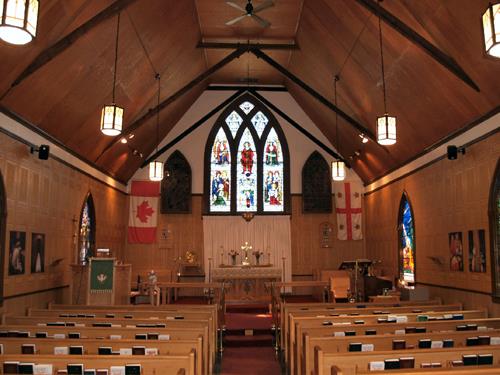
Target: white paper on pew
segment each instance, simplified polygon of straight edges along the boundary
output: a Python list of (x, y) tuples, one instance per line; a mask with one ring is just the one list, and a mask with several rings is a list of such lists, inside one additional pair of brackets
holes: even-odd
[(53, 368), (52, 364), (35, 364), (33, 370), (33, 374), (36, 375), (52, 375), (53, 373)]
[(46, 324), (44, 323), (37, 323), (37, 326), (46, 326)]
[(345, 332), (334, 332), (334, 336), (339, 337), (345, 336)]
[(137, 326), (133, 325), (126, 325), (126, 328), (134, 328)]
[(395, 315), (388, 315), (387, 317), (387, 321), (391, 322), (392, 321), (397, 321), (397, 316)]
[(437, 341), (431, 341), (431, 347), (432, 349), (437, 348), (443, 348), (443, 341), (439, 340), (435, 340)]
[(69, 347), (54, 347), (54, 354), (57, 355), (68, 355), (69, 353)]
[(166, 341), (170, 340), (170, 335), (168, 334), (161, 334), (158, 336), (158, 340), (161, 340)]
[(477, 331), (487, 331), (488, 329), (488, 327), (484, 326), (478, 326), (477, 329)]
[(374, 344), (362, 344), (361, 349), (362, 352), (365, 352), (374, 351)]
[(145, 351), (145, 355), (148, 356), (154, 356), (158, 355), (158, 348), (146, 348)]
[(65, 339), (66, 337), (64, 333), (57, 333), (53, 335), (53, 338), (56, 339)]
[(334, 326), (350, 325), (351, 325), (351, 322), (337, 322), (332, 324)]
[(111, 366), (110, 369), (110, 375), (125, 375), (125, 366)]
[(394, 334), (399, 335), (404, 335), (406, 334), (405, 330), (399, 329), (397, 330), (395, 330)]
[(122, 335), (118, 335), (114, 334), (115, 335), (111, 335), (109, 336), (110, 340), (120, 340), (122, 339)]
[(85, 324), (83, 323), (75, 323), (75, 327), (85, 327)]
[(373, 361), (369, 363), (369, 370), (372, 371), (381, 371), (385, 370), (385, 363), (382, 361)]
[(444, 314), (444, 319), (452, 319), (453, 317), (453, 315), (451, 314)]
[(168, 316), (167, 315), (166, 320), (174, 320), (176, 319), (172, 316)]
[(111, 327), (113, 328), (117, 328), (122, 326), (119, 324), (112, 324)]
[(120, 355), (132, 355), (132, 348), (120, 348), (119, 351)]
[(396, 318), (396, 322), (399, 323), (407, 323), (408, 321), (408, 317), (406, 316), (397, 316)]
[(490, 345), (500, 345), (500, 337), (491, 337), (490, 340)]

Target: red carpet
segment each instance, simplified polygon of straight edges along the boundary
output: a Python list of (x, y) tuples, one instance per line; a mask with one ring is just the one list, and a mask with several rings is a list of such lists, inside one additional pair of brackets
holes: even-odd
[(253, 375), (257, 374), (268, 375), (281, 375), (282, 373), (279, 361), (275, 358), (275, 350), (271, 347), (245, 347), (243, 348), (226, 348), (222, 358), (221, 375)]
[(272, 318), (270, 314), (255, 314), (233, 313), (225, 313), (226, 321), (226, 329), (230, 330), (241, 329), (260, 329), (258, 330), (270, 329), (272, 324)]

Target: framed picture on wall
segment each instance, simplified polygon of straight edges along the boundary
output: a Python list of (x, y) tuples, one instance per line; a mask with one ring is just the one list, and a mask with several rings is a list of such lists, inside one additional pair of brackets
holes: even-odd
[(26, 238), (26, 233), (18, 231), (10, 231), (9, 248), (9, 275), (16, 275), (25, 273), (25, 260)]
[(469, 263), (469, 272), (486, 272), (486, 257), (485, 234), (485, 230), (480, 230), (474, 231), (470, 230), (468, 233), (468, 241), (469, 257), (468, 255)]
[(44, 261), (45, 239), (45, 234), (36, 233), (32, 233), (31, 252), (31, 273), (39, 273), (44, 272)]
[(464, 271), (463, 258), (463, 249), (462, 232), (453, 232), (449, 234), (449, 239), (450, 261), (450, 271)]
[(334, 233), (333, 226), (330, 222), (325, 222), (320, 224), (320, 247), (325, 248), (329, 248), (333, 247), (333, 239)]

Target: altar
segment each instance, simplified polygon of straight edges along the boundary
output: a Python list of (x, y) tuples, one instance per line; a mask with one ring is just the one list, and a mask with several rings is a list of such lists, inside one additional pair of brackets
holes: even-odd
[(218, 282), (225, 282), (226, 297), (226, 302), (236, 301), (269, 302), (271, 292), (265, 288), (265, 283), (273, 281), (282, 281), (282, 269), (270, 266), (225, 266), (212, 269), (212, 280)]

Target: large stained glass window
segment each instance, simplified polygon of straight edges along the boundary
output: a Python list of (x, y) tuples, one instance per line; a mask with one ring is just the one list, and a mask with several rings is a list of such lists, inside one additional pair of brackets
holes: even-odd
[(231, 209), (231, 157), (230, 146), (226, 135), (223, 128), (219, 128), (213, 144), (210, 163), (211, 164), (210, 173), (211, 199), (210, 197), (210, 211), (215, 212), (229, 212)]
[(205, 153), (206, 166), (205, 189), (207, 193), (206, 208), (206, 213), (223, 214), (234, 214), (247, 212), (262, 213), (287, 213), (289, 209), (289, 186), (288, 182), (289, 166), (288, 147), (281, 127), (272, 114), (263, 104), (250, 94), (245, 94), (236, 100), (225, 109), (216, 122), (208, 138)]
[(81, 212), (79, 224), (78, 259), (78, 263), (83, 265), (87, 264), (89, 258), (94, 255), (95, 245), (95, 213), (92, 195), (89, 192), (84, 202)]
[(399, 213), (399, 254), (400, 282), (402, 286), (410, 288), (414, 287), (415, 283), (415, 236), (413, 212), (406, 194), (405, 192), (401, 199)]
[(490, 251), (492, 263), (492, 277), (493, 289), (492, 287), (493, 298), (495, 302), (500, 302), (500, 161), (498, 161), (495, 174), (491, 185), (490, 194), (489, 210), (490, 224), (491, 250)]

